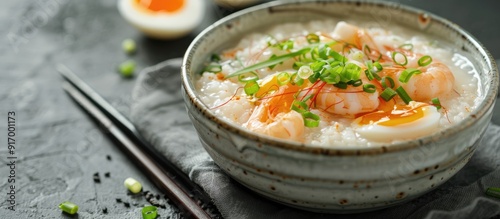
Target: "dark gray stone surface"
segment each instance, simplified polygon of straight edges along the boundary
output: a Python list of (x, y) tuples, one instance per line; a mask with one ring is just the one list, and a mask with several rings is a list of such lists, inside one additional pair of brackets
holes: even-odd
[[(140, 218), (141, 205), (147, 204), (144, 198), (128, 195), (122, 185), (124, 178), (133, 177), (144, 183), (144, 189), (160, 193), (146, 177), (99, 129), (61, 89), (61, 80), (54, 67), (59, 63), (63, 63), (79, 75), (115, 107), (127, 116), (129, 112), (130, 94), (135, 78), (125, 79), (116, 73), (116, 66), (124, 60), (133, 59), (138, 63), (138, 70), (167, 59), (182, 56), (186, 48), (198, 32), (228, 12), (208, 3), (206, 18), (201, 26), (186, 38), (170, 41), (153, 40), (143, 36), (123, 20), (116, 9), (116, 0), (93, 0), (81, 1), (59, 0), (5, 0), (0, 8), (0, 132), (0, 218)], [(494, 0), (482, 1), (419, 1), (405, 0), (400, 2), (421, 8), (447, 18), (463, 27), (481, 41), (496, 58), (500, 58), (500, 44), (497, 40), (500, 30), (497, 23), (500, 19), (499, 9), (500, 3)], [(15, 211), (9, 211), (7, 202), (9, 166), (5, 165), (11, 161), (7, 157), (7, 116), (10, 111), (15, 111), (16, 140)], [(57, 207), (59, 202), (69, 200), (81, 206), (78, 215), (73, 217), (61, 213)], [(138, 44), (138, 53), (129, 57), (121, 51), (121, 41), (126, 38), (135, 39)], [(179, 217), (174, 206), (159, 210), (160, 215)], [(115, 201), (116, 197), (136, 205), (128, 208)], [(500, 125), (500, 114), (497, 106), (493, 121)], [(101, 183), (95, 183), (92, 178), (95, 172), (100, 174)], [(107, 172), (111, 173), (109, 179), (103, 175)], [(107, 208), (108, 214), (103, 214), (103, 208)], [(107, 154), (111, 156), (111, 160), (106, 159)]]

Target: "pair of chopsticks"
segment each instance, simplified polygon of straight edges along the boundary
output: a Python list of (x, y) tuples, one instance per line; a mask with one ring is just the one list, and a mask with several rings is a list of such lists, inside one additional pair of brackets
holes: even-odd
[(183, 212), (185, 217), (192, 218), (208, 219), (215, 215), (221, 215), (217, 212), (210, 212), (214, 215), (210, 215), (200, 206), (205, 205), (214, 206), (209, 196), (197, 185), (193, 182), (179, 169), (169, 161), (163, 157), (146, 141), (141, 137), (137, 130), (131, 122), (114, 108), (96, 92), (89, 86), (73, 73), (70, 69), (63, 65), (58, 65), (57, 70), (62, 75), (65, 80), (62, 85), (65, 91), (92, 117), (104, 128), (108, 135), (112, 137), (118, 144), (139, 166), (153, 183), (166, 193), (167, 197)]

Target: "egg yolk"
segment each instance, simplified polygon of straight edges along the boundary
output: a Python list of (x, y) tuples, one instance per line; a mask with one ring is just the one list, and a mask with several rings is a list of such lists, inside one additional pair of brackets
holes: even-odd
[(361, 125), (366, 125), (374, 123), (384, 126), (395, 126), (403, 124), (412, 122), (422, 118), (425, 116), (425, 112), (428, 108), (423, 107), (428, 105), (421, 103), (414, 106), (408, 105), (395, 105), (393, 110), (388, 112), (384, 111), (379, 111), (363, 115), (358, 123)]
[(177, 11), (183, 7), (185, 3), (185, 0), (136, 0), (139, 5), (150, 11), (155, 12), (163, 12), (161, 11), (169, 12), (173, 12)]

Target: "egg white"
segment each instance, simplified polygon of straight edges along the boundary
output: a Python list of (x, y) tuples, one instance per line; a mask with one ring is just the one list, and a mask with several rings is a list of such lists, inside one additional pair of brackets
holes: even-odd
[(169, 13), (170, 12), (149, 12), (138, 9), (137, 4), (134, 0), (119, 0), (118, 4), (118, 8), (123, 17), (134, 26), (149, 36), (162, 39), (172, 39), (184, 36), (190, 32), (200, 24), (204, 16), (205, 4), (205, 0), (185, 0), (184, 6), (177, 11)]
[(434, 133), (438, 128), (441, 115), (434, 106), (425, 106), (421, 108), (424, 112), (424, 117), (414, 121), (394, 126), (387, 126), (379, 125), (375, 123), (366, 125), (359, 125), (359, 118), (353, 122), (355, 127), (356, 132), (359, 133), (360, 137), (366, 138), (368, 140), (380, 142), (390, 142), (396, 140), (405, 140), (418, 138), (427, 135)]

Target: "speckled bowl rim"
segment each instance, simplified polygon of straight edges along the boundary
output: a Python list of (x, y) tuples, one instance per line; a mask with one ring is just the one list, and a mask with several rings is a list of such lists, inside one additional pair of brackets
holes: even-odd
[[(266, 3), (242, 10), (219, 20), (200, 33), (193, 41), (188, 48), (183, 59), (182, 70), (182, 78), (183, 88), (191, 101), (194, 105), (203, 115), (223, 128), (241, 137), (251, 139), (261, 143), (280, 148), (307, 153), (336, 156), (341, 155), (370, 155), (407, 150), (411, 149), (437, 141), (441, 138), (448, 138), (459, 133), (468, 127), (472, 126), (478, 119), (483, 117), (492, 108), (497, 96), (499, 81), (499, 77), (497, 68), (493, 58), (477, 39), (457, 25), (448, 20), (426, 11), (412, 7), (393, 2), (383, 2), (367, 0), (361, 1), (329, 0), (297, 0), (293, 1), (275, 1)], [(365, 148), (344, 146), (332, 148), (326, 148), (325, 146), (309, 145), (302, 143), (283, 140), (252, 132), (241, 127), (221, 119), (206, 106), (198, 97), (194, 88), (194, 84), (189, 82), (188, 76), (191, 65), (191, 58), (198, 45), (202, 43), (204, 37), (217, 29), (223, 27), (238, 17), (248, 13), (260, 10), (268, 10), (272, 7), (309, 3), (317, 3), (320, 2), (325, 2), (329, 4), (369, 4), (387, 8), (390, 10), (399, 10), (404, 13), (410, 13), (416, 16), (423, 13), (429, 15), (433, 22), (438, 22), (449, 28), (459, 34), (464, 40), (468, 41), (484, 56), (489, 72), (483, 73), (492, 75), (490, 87), (485, 93), (484, 99), (474, 111), (459, 123), (438, 132), (434, 134), (413, 140), (403, 141), (397, 143), (385, 144)]]

